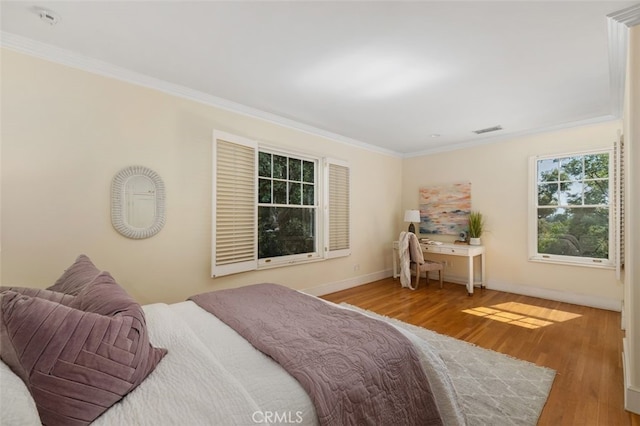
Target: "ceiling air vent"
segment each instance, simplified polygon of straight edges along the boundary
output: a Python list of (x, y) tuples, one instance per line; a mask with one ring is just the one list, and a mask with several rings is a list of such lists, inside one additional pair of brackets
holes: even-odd
[(491, 127), (472, 131), (477, 134), (482, 134), (496, 131), (501, 130), (503, 129), (501, 125)]
[(42, 8), (36, 8), (36, 10), (42, 20), (52, 26), (56, 25), (60, 20), (60, 16), (58, 15), (54, 12), (50, 10)]

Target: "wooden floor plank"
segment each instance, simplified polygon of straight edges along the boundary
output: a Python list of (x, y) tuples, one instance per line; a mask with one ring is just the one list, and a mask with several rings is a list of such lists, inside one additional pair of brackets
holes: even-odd
[(398, 280), (389, 278), (322, 297), (336, 303), (344, 302), (416, 325), (555, 370), (557, 374), (547, 402), (540, 418), (539, 425), (585, 425), (640, 426), (640, 416), (624, 411), (623, 378), (621, 353), (623, 333), (620, 329), (621, 313), (484, 289), (477, 289), (472, 297), (468, 297), (464, 286), (445, 282), (443, 290), (433, 279), (426, 288), (423, 281), (417, 291), (401, 288)]

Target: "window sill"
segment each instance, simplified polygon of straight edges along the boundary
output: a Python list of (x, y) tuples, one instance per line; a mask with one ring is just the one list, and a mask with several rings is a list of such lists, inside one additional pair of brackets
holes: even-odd
[(302, 264), (313, 263), (326, 260), (325, 258), (321, 257), (311, 257), (313, 258), (294, 259), (277, 261), (273, 260), (268, 263), (261, 261), (258, 262), (258, 270), (272, 269), (282, 267)]
[(581, 260), (557, 256), (549, 257), (550, 258), (544, 257), (540, 255), (529, 257), (529, 261), (534, 262), (540, 263), (555, 264), (569, 266), (587, 267), (589, 268), (606, 269), (615, 270), (615, 265), (608, 260), (604, 259), (600, 262), (597, 262), (589, 260)]

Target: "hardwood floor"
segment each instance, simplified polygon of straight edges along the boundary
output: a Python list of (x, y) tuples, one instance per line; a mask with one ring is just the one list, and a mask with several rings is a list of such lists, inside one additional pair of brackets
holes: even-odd
[(477, 288), (472, 297), (468, 297), (464, 286), (445, 282), (443, 290), (434, 279), (425, 288), (423, 280), (417, 291), (401, 288), (399, 281), (389, 278), (325, 296), (324, 299), (337, 303), (344, 302), (466, 341), (556, 370), (557, 374), (548, 399), (539, 421), (539, 425), (598, 425), (633, 426), (640, 425), (640, 416), (625, 411), (623, 407), (622, 337), (620, 313), (490, 290)]

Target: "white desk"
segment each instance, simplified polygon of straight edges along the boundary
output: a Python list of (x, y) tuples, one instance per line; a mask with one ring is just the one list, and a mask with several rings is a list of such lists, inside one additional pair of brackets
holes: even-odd
[[(479, 285), (483, 289), (485, 281), (485, 250), (484, 246), (476, 246), (460, 244), (448, 244), (444, 243), (440, 245), (429, 245), (420, 243), (423, 253), (435, 253), (443, 255), (462, 256), (467, 257), (468, 277), (467, 285), (468, 294), (471, 296), (474, 290), (474, 285)], [(393, 241), (393, 277), (396, 278), (400, 276), (399, 267), (399, 241)], [(474, 260), (475, 256), (480, 256), (481, 266), (481, 278), (479, 282), (475, 282), (474, 277)]]

